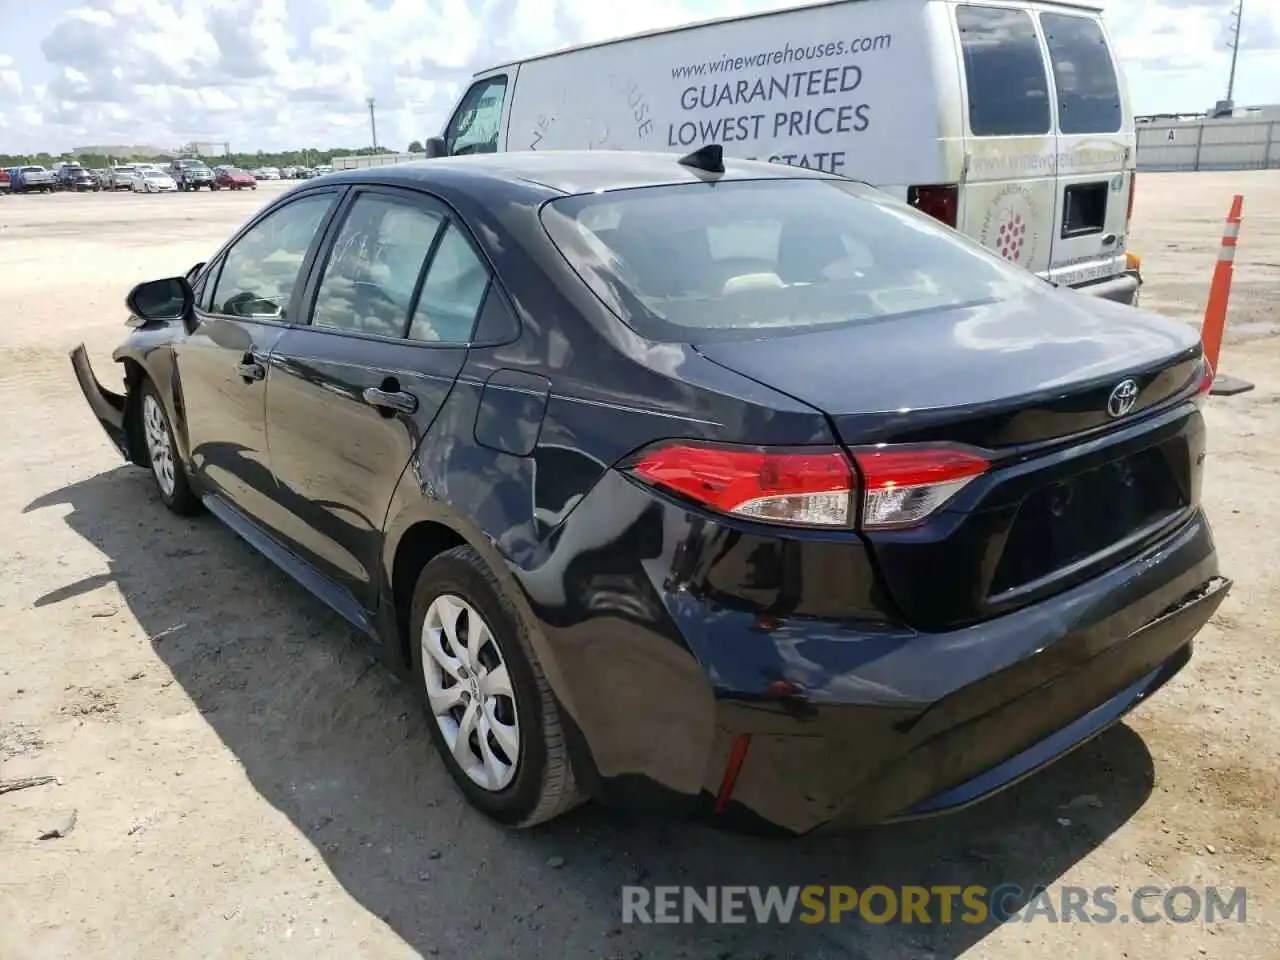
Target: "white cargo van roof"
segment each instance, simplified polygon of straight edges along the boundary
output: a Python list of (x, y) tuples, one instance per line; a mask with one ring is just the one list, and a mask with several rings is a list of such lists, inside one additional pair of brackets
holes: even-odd
[[(598, 41), (568, 46), (544, 53), (502, 62), (472, 74), (476, 77), (507, 67), (556, 57), (574, 52), (628, 42), (648, 37), (663, 36), (684, 31), (704, 28), (713, 25), (785, 15), (800, 10), (839, 6), (868, 0), (818, 0), (811, 3), (799, 3), (792, 6), (772, 10), (699, 20), (676, 26), (655, 29)], [(1099, 0), (1039, 0), (1038, 5), (1057, 8), (1072, 8), (1097, 13), (1104, 11), (1104, 4)], [(918, 0), (923, 3), (929, 0)]]

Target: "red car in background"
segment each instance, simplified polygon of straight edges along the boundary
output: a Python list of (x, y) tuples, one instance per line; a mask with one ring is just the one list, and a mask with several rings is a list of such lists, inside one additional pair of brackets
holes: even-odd
[(244, 188), (256, 189), (256, 180), (252, 175), (238, 168), (220, 166), (215, 169), (212, 190), (227, 189), (236, 190)]
[(7, 169), (0, 169), (0, 192), (9, 192), (11, 188), (11, 177)]

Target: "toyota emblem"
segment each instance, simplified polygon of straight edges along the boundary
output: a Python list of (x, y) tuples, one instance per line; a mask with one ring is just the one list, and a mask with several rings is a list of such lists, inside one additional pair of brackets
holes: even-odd
[(1107, 412), (1111, 418), (1119, 418), (1124, 416), (1132, 410), (1136, 404), (1139, 392), (1138, 385), (1134, 379), (1126, 379), (1115, 386), (1111, 392), (1107, 402)]

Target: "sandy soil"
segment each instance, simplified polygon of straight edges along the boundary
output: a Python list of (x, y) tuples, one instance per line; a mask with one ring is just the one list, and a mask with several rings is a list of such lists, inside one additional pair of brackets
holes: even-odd
[[(1142, 176), (1135, 241), (1147, 258), (1147, 304), (1194, 320), (1201, 309), (1231, 192), (1247, 194), (1232, 323), (1253, 339), (1229, 341), (1222, 368), (1258, 384), (1254, 393), (1211, 401), (1207, 501), (1234, 591), (1201, 639), (1193, 664), (1129, 721), (1055, 767), (981, 806), (947, 818), (838, 839), (766, 842), (588, 808), (533, 834), (508, 835), (464, 808), (430, 748), (415, 702), (318, 603), (213, 520), (181, 521), (161, 509), (145, 472), (122, 466), (84, 406), (65, 353), (84, 339), (100, 372), (110, 375), (109, 351), (123, 334), (122, 296), (135, 280), (178, 273), (205, 256), (279, 186), (241, 195), (28, 197), (0, 199), (0, 542), (0, 780), (46, 775), (59, 781), (0, 795), (0, 958), (334, 957), (909, 958), (947, 957), (1250, 958), (1280, 957), (1276, 904), (1280, 846), (1280, 689), (1276, 630), (1280, 617), (1280, 338), (1263, 338), (1280, 298), (1280, 174)], [(620, 928), (619, 885), (633, 883), (1041, 884), (1247, 886), (1247, 924), (1050, 925)]]

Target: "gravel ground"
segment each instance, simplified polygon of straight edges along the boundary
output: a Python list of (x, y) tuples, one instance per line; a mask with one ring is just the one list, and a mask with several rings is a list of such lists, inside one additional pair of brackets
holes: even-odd
[[(1232, 192), (1247, 195), (1225, 371), (1257, 383), (1255, 392), (1210, 403), (1211, 452), (1205, 495), (1234, 591), (1204, 633), (1191, 666), (1128, 721), (1054, 767), (968, 812), (849, 837), (767, 842), (587, 807), (535, 833), (509, 835), (465, 809), (431, 750), (416, 703), (324, 608), (211, 518), (184, 522), (161, 509), (145, 473), (121, 465), (86, 408), (67, 364), (66, 350), (84, 339), (100, 373), (112, 375), (109, 352), (124, 333), (122, 297), (134, 281), (183, 272), (282, 186), (242, 194), (57, 196), (0, 199), (0, 428), (8, 438), (0, 457), (0, 781), (47, 775), (59, 781), (0, 795), (0, 958), (402, 958), (927, 958), (932, 957), (1235, 958), (1280, 956), (1276, 904), (1280, 738), (1277, 638), (1280, 530), (1280, 337), (1268, 337), (1280, 292), (1280, 174), (1142, 175), (1133, 243), (1146, 257), (1145, 305), (1198, 322)], [(621, 884), (986, 884), (1119, 886), (1121, 902), (1142, 884), (1248, 887), (1247, 923), (883, 925), (756, 927), (621, 926)]]

